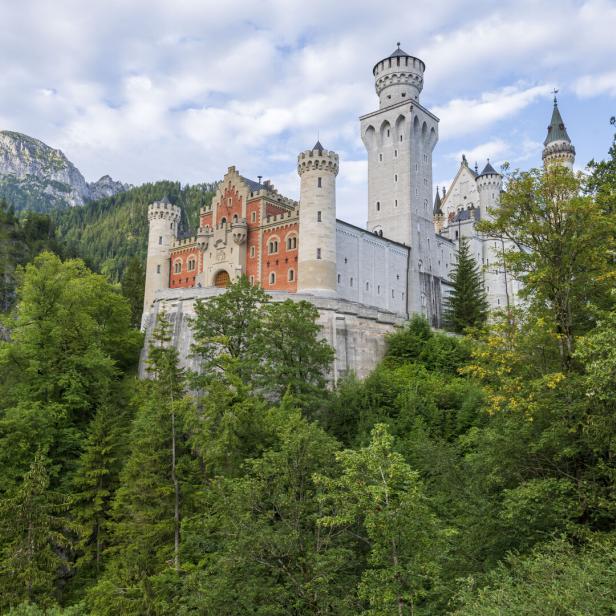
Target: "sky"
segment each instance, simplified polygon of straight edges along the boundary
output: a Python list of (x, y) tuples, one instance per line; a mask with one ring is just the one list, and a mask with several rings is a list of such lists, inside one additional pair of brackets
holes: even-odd
[(371, 68), (397, 46), (426, 62), (421, 104), (440, 117), (439, 141), (434, 151), (434, 185), (448, 186), (457, 170), (462, 153), (482, 168), (488, 157), (495, 167), (507, 161), (514, 169), (540, 166), (542, 145), (552, 110), (552, 91), (557, 87), (560, 110), (577, 152), (576, 167), (582, 170), (588, 161), (605, 157), (611, 141), (610, 115), (616, 115), (616, 0), (473, 0), (354, 1), (340, 0), (0, 0), (0, 129), (22, 132), (62, 150), (90, 182), (105, 174), (134, 185), (166, 178), (192, 184), (220, 179), (232, 164), (244, 176), (269, 178), (283, 194), (298, 199), (297, 154), (319, 141), (340, 155), (337, 198), (338, 217), (363, 227), (367, 210), (367, 168), (357, 117), (379, 108)]

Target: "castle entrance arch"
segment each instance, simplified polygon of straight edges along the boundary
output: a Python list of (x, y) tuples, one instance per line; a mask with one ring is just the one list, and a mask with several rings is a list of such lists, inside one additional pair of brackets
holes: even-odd
[(220, 270), (215, 274), (214, 279), (214, 286), (221, 288), (227, 288), (230, 283), (230, 276), (226, 270)]

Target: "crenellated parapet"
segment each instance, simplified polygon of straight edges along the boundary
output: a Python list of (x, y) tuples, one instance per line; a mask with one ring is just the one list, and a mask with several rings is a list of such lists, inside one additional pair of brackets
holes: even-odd
[(181, 210), (178, 206), (171, 204), (168, 200), (154, 202), (148, 206), (148, 221), (151, 222), (155, 220), (166, 220), (170, 222), (179, 222), (181, 218)]
[(314, 149), (312, 150), (307, 150), (299, 154), (298, 159), (298, 173), (300, 176), (309, 171), (322, 170), (337, 175), (339, 170), (339, 155), (332, 151)]

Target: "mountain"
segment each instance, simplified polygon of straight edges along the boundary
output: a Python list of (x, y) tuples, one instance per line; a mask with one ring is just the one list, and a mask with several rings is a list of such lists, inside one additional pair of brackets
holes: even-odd
[[(199, 209), (211, 202), (216, 189), (216, 183), (181, 186), (179, 182), (162, 181), (131, 188), (108, 197), (87, 203), (83, 206), (63, 209), (54, 213), (54, 220), (58, 239), (65, 248), (67, 254), (81, 257), (95, 270), (104, 273), (115, 280), (120, 280), (131, 257), (136, 256), (145, 263), (148, 233), (147, 209), (149, 204), (166, 196), (172, 203), (180, 205), (183, 210), (180, 232), (187, 232), (197, 228)], [(99, 182), (103, 186), (108, 183), (103, 177)]]
[(74, 164), (69, 161), (61, 150), (52, 148), (39, 140), (20, 133), (9, 131), (0, 131), (0, 198), (4, 197), (17, 211), (24, 210), (46, 212), (84, 204), (93, 200), (112, 196), (131, 187), (113, 180), (107, 174), (94, 183), (87, 183), (83, 176)]

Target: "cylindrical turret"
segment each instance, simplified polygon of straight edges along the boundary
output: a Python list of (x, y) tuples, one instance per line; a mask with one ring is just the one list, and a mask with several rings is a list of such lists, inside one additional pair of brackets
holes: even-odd
[(488, 159), (488, 161), (482, 172), (477, 176), (476, 180), (479, 196), (481, 217), (487, 219), (491, 218), (490, 212), (487, 210), (496, 208), (500, 203), (500, 195), (502, 188), (502, 175), (494, 169)]
[(181, 209), (173, 204), (166, 198), (161, 201), (150, 204), (148, 208), (149, 233), (148, 242), (144, 299), (144, 309), (142, 321), (142, 326), (146, 322), (156, 291), (169, 288), (170, 262), (170, 251), (174, 240), (177, 236), (178, 227), (181, 217)]
[(301, 179), (299, 216), (300, 236), (298, 255), (298, 292), (332, 296), (336, 295), (336, 224), (335, 181), (339, 168), (339, 159), (335, 152), (325, 150), (318, 141), (312, 149), (302, 152), (298, 157), (298, 173)]
[(409, 55), (401, 49), (398, 42), (398, 48), (388, 57), (376, 63), (373, 69), (376, 93), (379, 97), (380, 108), (384, 108), (402, 101), (406, 99), (417, 100), (423, 87), (423, 76), (425, 69), (425, 64), (419, 59)]

